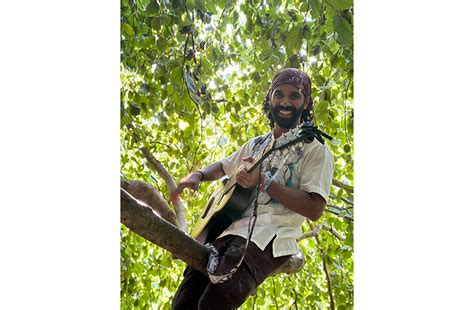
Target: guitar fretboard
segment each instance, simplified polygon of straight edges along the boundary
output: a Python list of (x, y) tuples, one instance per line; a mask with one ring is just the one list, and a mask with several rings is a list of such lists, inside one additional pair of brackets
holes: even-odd
[(270, 147), (267, 146), (263, 152), (261, 153), (259, 157), (252, 165), (247, 171), (252, 172), (255, 168), (259, 166), (263, 160), (267, 158), (272, 152), (276, 150), (285, 148), (294, 144), (304, 139), (306, 134), (301, 133), (301, 126), (299, 126), (285, 133), (275, 141), (271, 142)]

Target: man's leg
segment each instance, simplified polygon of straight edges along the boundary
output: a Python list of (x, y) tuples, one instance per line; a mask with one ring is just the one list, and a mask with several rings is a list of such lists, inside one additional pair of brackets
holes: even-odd
[[(251, 242), (248, 247), (246, 257), (236, 273), (234, 273), (230, 279), (220, 284), (214, 284), (210, 283), (204, 291), (199, 301), (199, 305), (198, 309), (235, 309), (243, 304), (249, 295), (255, 292), (256, 288), (275, 270), (285, 263), (291, 257), (289, 256), (274, 258), (272, 254), (272, 242), (262, 251), (254, 244)], [(242, 246), (246, 241), (245, 239), (234, 235), (230, 246), (228, 243), (226, 247), (237, 246)]]
[[(172, 309), (179, 310), (183, 310), (198, 309), (198, 302), (204, 291), (210, 283), (208, 276), (204, 275), (200, 272), (188, 266), (184, 273), (184, 278), (176, 292), (172, 302)], [(236, 237), (231, 235), (214, 240), (212, 243), (219, 252), (223, 253), (233, 242)]]
[(209, 283), (208, 277), (204, 275), (200, 272), (187, 266), (184, 273), (184, 278), (181, 283), (174, 296), (172, 302), (172, 309), (177, 310), (193, 310), (198, 309), (198, 302), (202, 294), (206, 288)]
[(244, 303), (248, 296), (255, 291), (257, 285), (244, 261), (237, 272), (233, 274), (231, 278), (223, 283), (215, 284), (209, 284), (205, 290), (198, 304), (198, 309), (202, 310), (206, 309), (211, 310), (226, 310), (235, 309)]

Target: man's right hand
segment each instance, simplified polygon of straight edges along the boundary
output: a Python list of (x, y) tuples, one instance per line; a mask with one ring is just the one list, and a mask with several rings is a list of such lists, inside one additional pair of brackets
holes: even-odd
[(203, 176), (201, 173), (197, 172), (193, 172), (181, 179), (176, 189), (176, 190), (170, 192), (170, 198), (171, 202), (175, 205), (177, 205), (181, 192), (186, 188), (189, 188), (194, 191), (197, 190), (201, 181)]

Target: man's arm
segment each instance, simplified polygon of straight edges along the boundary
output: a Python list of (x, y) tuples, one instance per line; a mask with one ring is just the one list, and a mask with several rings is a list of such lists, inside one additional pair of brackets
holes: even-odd
[[(219, 160), (218, 162), (214, 162), (214, 163), (207, 166), (206, 167), (199, 170), (203, 175), (201, 181), (214, 181), (219, 179), (225, 175), (225, 173), (223, 169), (222, 164)], [(193, 172), (196, 173), (198, 172)]]
[[(293, 189), (273, 181), (268, 187), (266, 191), (269, 196), (283, 204), (285, 207), (314, 221), (318, 219), (322, 216), (326, 203), (325, 199), (320, 195), (316, 193), (309, 193), (305, 191), (297, 189)], [(256, 186), (260, 181), (261, 177), (263, 180), (262, 185), (267, 181), (265, 176), (259, 176), (259, 169), (255, 169), (251, 174), (242, 169), (236, 175), (237, 183), (245, 188)], [(243, 161), (252, 163), (254, 159), (250, 158), (244, 158)]]
[(325, 199), (320, 195), (316, 193), (308, 193), (304, 191), (290, 188), (276, 182), (272, 182), (266, 191), (269, 196), (283, 204), (286, 207), (291, 210), (308, 218), (313, 221), (318, 220), (322, 216), (326, 203)]
[(205, 181), (211, 181), (216, 180), (220, 178), (225, 175), (220, 160), (203, 168), (197, 171), (191, 173), (181, 179), (175, 191), (170, 191), (170, 198), (173, 204), (177, 204), (177, 200), (181, 193), (185, 188), (189, 188), (194, 191), (198, 189), (200, 182)]

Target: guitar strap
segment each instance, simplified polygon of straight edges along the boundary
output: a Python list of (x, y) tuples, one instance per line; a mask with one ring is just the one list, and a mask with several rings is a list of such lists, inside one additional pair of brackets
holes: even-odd
[[(205, 244), (210, 250), (209, 258), (207, 266), (207, 270), (210, 280), (213, 284), (222, 283), (231, 278), (233, 274), (237, 271), (243, 261), (249, 244), (251, 239), (257, 218), (258, 196), (260, 188), (260, 182), (258, 182), (256, 189), (252, 195), (251, 199), (248, 201), (254, 201), (253, 212), (249, 220), (248, 235), (244, 248), (240, 248), (238, 252), (240, 258), (236, 264), (223, 270), (219, 270), (220, 264), (222, 258), (216, 248), (209, 243)], [(252, 151), (252, 158), (260, 146), (267, 145), (267, 140), (272, 137), (271, 131), (268, 135), (259, 137), (255, 140)]]
[(256, 138), (253, 144), (252, 149), (252, 157), (254, 156), (259, 147), (267, 144), (270, 137), (271, 139), (272, 135), (272, 132), (269, 133), (269, 134), (262, 136)]
[(252, 216), (250, 217), (248, 231), (248, 236), (244, 247), (239, 247), (237, 255), (241, 256), (236, 264), (227, 268), (223, 270), (220, 264), (222, 258), (217, 250), (212, 244), (208, 243), (204, 245), (210, 249), (209, 258), (207, 266), (207, 270), (210, 280), (213, 284), (222, 283), (226, 281), (231, 278), (233, 274), (237, 271), (243, 261), (249, 244), (253, 233), (254, 228), (257, 218), (257, 208), (258, 204), (257, 200), (255, 196), (258, 195), (259, 186), (258, 184), (255, 193), (250, 201), (254, 201), (254, 207)]

